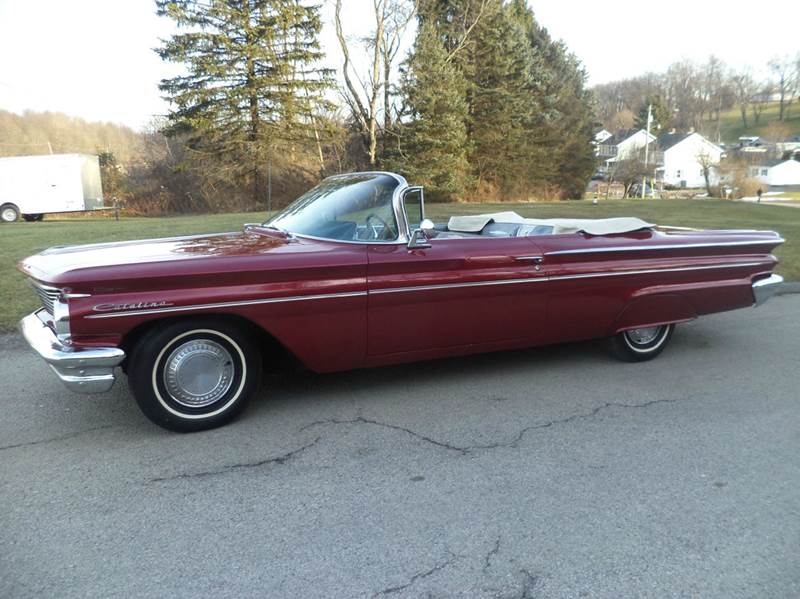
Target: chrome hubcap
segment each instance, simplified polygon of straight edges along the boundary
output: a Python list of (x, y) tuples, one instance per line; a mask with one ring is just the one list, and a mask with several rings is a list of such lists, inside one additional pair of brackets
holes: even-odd
[(167, 358), (163, 374), (164, 384), (171, 397), (180, 404), (192, 408), (200, 408), (213, 404), (225, 395), (233, 384), (234, 370), (233, 361), (230, 352), (221, 345), (208, 339), (195, 339), (178, 346)]
[(626, 334), (632, 343), (639, 345), (645, 345), (651, 342), (657, 338), (662, 328), (663, 327), (658, 326), (654, 327), (650, 327), (630, 330), (626, 332)]
[(7, 222), (12, 222), (16, 219), (16, 214), (14, 210), (10, 209), (5, 209), (2, 213), (2, 219)]

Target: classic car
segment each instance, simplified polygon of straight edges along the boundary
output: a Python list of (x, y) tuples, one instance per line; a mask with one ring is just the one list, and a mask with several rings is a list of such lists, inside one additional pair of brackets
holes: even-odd
[(783, 241), (775, 232), (747, 230), (695, 230), (656, 226), (634, 218), (586, 220), (522, 218), (513, 212), (453, 218), (437, 225), (425, 217), (423, 189), (392, 173), (368, 172), (329, 177), (264, 224), (245, 225), (240, 232), (52, 248), (21, 261), (19, 269), (29, 277), (44, 306), (21, 321), (23, 336), (71, 390), (87, 393), (108, 391), (121, 368), (140, 408), (154, 423), (179, 432), (217, 427), (237, 416), (257, 390), (263, 368), (294, 362), (321, 373), (474, 353), (609, 337), (612, 354), (626, 361), (653, 359), (667, 345), (675, 325), (711, 313), (758, 305), (774, 293), (783, 279), (772, 272), (777, 262), (771, 251)]

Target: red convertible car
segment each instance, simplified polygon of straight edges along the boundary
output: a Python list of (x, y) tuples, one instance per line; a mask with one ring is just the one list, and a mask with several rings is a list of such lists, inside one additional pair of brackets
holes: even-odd
[(769, 297), (783, 280), (772, 272), (778, 260), (770, 252), (783, 241), (775, 232), (744, 230), (703, 231), (654, 226), (638, 219), (573, 220), (527, 220), (512, 212), (453, 218), (437, 226), (425, 217), (422, 189), (391, 173), (370, 172), (329, 177), (265, 224), (248, 225), (240, 232), (48, 249), (21, 262), (19, 268), (30, 277), (44, 307), (21, 320), (23, 336), (72, 391), (105, 392), (113, 385), (118, 367), (127, 374), (130, 388), (143, 412), (157, 424), (179, 432), (210, 428), (229, 422), (256, 392), (262, 370), (289, 356), (315, 372), (327, 372), (481, 352), (607, 337), (615, 356), (628, 361), (650, 360), (665, 348), (675, 325), (705, 314), (757, 305)]

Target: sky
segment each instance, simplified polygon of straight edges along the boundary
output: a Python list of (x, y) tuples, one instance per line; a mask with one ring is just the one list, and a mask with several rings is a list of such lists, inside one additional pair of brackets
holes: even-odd
[[(144, 127), (154, 116), (169, 110), (157, 87), (160, 79), (178, 74), (179, 67), (162, 62), (152, 49), (175, 30), (170, 21), (156, 16), (153, 0), (0, 0), (0, 109), (14, 111), (59, 111), (89, 120), (119, 122), (137, 129)], [(703, 62), (712, 52), (731, 66), (763, 69), (770, 57), (800, 53), (800, 4), (794, 0), (769, 0), (762, 3), (743, 3), (743, 11), (735, 8), (742, 0), (671, 0), (664, 2), (644, 2), (640, 0), (528, 0), (541, 24), (565, 43), (582, 60), (592, 85), (651, 71), (662, 71), (672, 62), (686, 58)], [(370, 30), (370, 0), (344, 0), (345, 26), (349, 35), (364, 35)], [(322, 3), (324, 27), (321, 37), (327, 66), (340, 69), (341, 59), (332, 24), (332, 0), (317, 0)]]

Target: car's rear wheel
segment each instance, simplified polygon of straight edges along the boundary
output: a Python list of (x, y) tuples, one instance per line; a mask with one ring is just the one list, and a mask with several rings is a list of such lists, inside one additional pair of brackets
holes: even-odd
[(252, 336), (235, 324), (224, 320), (204, 318), (190, 321), (179, 321), (163, 327), (156, 327), (140, 339), (131, 353), (127, 367), (129, 385), (140, 408), (151, 421), (167, 429), (180, 432), (190, 432), (214, 428), (228, 423), (240, 413), (257, 390), (261, 372), (261, 362), (259, 349)]
[(11, 223), (17, 221), (20, 217), (20, 212), (17, 206), (13, 204), (7, 203), (0, 206), (0, 221), (7, 223)]
[(674, 329), (674, 324), (668, 324), (651, 327), (646, 327), (622, 331), (611, 338), (610, 342), (612, 355), (621, 360), (631, 362), (638, 362), (653, 359), (663, 350), (669, 341)]

